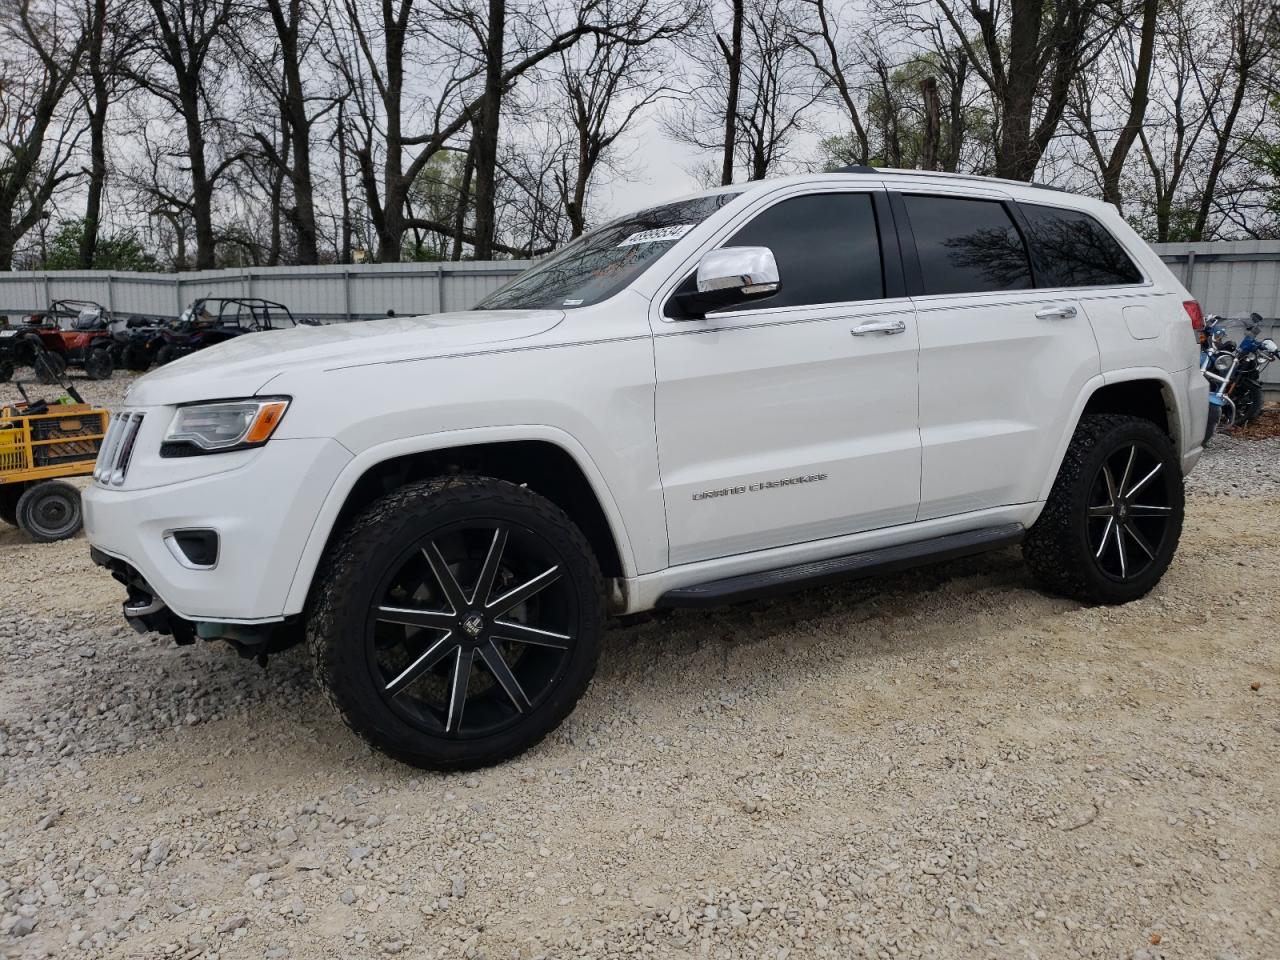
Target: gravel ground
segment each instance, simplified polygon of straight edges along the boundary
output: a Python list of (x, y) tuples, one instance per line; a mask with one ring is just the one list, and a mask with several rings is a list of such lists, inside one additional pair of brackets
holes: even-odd
[(1280, 843), (1274, 823), (1280, 724), (1272, 586), (1280, 576), (1276, 441), (1219, 441), (1193, 478), (1183, 545), (1166, 581), (1148, 598), (1120, 609), (1084, 608), (1034, 591), (1015, 550), (889, 578), (611, 630), (598, 678), (564, 727), (523, 759), (469, 776), (425, 776), (371, 753), (341, 727), (314, 688), (300, 650), (274, 659), (265, 671), (219, 644), (173, 648), (121, 625), (116, 585), (89, 565), (83, 540), (38, 547), (0, 529), (0, 956), (215, 957), (611, 958), (983, 957), (1267, 960), (1280, 956)]

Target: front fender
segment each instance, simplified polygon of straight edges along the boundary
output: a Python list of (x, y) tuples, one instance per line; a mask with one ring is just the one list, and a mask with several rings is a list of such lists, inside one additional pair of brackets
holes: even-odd
[(523, 441), (545, 441), (559, 447), (572, 457), (587, 479), (604, 513), (619, 553), (625, 577), (637, 577), (637, 565), (622, 515), (603, 475), (587, 451), (578, 440), (564, 430), (546, 425), (518, 425), (459, 430), (399, 439), (378, 444), (363, 451), (348, 462), (333, 483), (312, 527), (289, 589), (284, 612), (286, 616), (302, 613), (315, 574), (340, 512), (358, 481), (371, 469), (384, 462), (406, 456), (473, 445)]

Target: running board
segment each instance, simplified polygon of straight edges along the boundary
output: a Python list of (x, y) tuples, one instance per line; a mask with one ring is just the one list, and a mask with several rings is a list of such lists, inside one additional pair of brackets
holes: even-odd
[(947, 535), (925, 540), (767, 571), (726, 578), (667, 591), (656, 601), (657, 608), (691, 608), (716, 606), (745, 600), (772, 596), (826, 584), (904, 570), (918, 566), (960, 558), (1015, 544), (1022, 540), (1025, 530), (1021, 524), (1012, 523)]

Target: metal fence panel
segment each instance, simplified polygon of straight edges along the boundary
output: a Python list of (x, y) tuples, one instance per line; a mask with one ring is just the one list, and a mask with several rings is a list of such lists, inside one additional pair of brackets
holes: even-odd
[(15, 318), (41, 311), (54, 299), (84, 299), (98, 301), (118, 314), (175, 317), (195, 298), (210, 296), (260, 297), (286, 304), (297, 317), (333, 321), (377, 318), (392, 310), (399, 315), (412, 315), (470, 308), (488, 293), (529, 267), (528, 261), (336, 265), (218, 270), (170, 274), (99, 271), (16, 272), (0, 273), (0, 314)]
[[(19, 315), (40, 311), (54, 298), (93, 299), (121, 313), (172, 317), (198, 296), (258, 296), (288, 304), (297, 316), (331, 320), (373, 318), (391, 311), (404, 315), (466, 309), (529, 265), (524, 261), (381, 264), (232, 269), (165, 274), (64, 271), (0, 273), (0, 314)], [(1208, 312), (1231, 315), (1256, 311), (1268, 318), (1280, 318), (1280, 241), (1233, 241), (1229, 242), (1156, 244), (1155, 249)]]

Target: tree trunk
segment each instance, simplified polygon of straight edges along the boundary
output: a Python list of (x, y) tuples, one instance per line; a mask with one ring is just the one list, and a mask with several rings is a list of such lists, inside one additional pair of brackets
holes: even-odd
[(386, 77), (383, 99), (386, 129), (386, 148), (383, 175), (385, 195), (379, 208), (376, 184), (370, 176), (366, 178), (366, 193), (379, 243), (378, 262), (400, 262), (402, 258), (401, 246), (405, 229), (405, 205), (408, 189), (403, 166), (403, 141), (401, 107), (404, 73), (404, 53), (406, 29), (402, 21), (391, 16), (391, 5), (387, 2), (384, 6)]
[(937, 170), (940, 134), (940, 116), (941, 108), (937, 80), (933, 77), (926, 77), (920, 84), (924, 107), (924, 127), (921, 154), (921, 168), (925, 170)]
[(473, 135), (465, 157), (462, 177), (460, 182), (458, 199), (454, 219), (454, 230), (450, 258), (454, 263), (461, 260), (464, 234), (466, 226), (466, 217), (470, 207), (472, 183), (474, 172), (474, 126)]
[(1011, 7), (1008, 62), (1008, 70), (1000, 100), (1001, 110), (1001, 132), (996, 151), (996, 176), (1027, 181), (1032, 178), (1040, 157), (1034, 146), (1031, 131), (1036, 89), (1041, 80), (1038, 69), (1037, 56), (1044, 17), (1044, 0), (1013, 0)]
[(307, 101), (299, 62), (298, 31), (303, 19), (301, 0), (289, 0), (287, 17), (279, 0), (271, 0), (270, 9), (279, 42), (285, 89), (284, 118), (292, 145), (294, 159), (292, 165), (285, 165), (292, 189), (294, 203), (288, 214), (296, 237), (296, 262), (309, 266), (318, 263), (318, 232), (315, 215), (310, 145), (312, 121), (307, 112)]
[(721, 174), (721, 185), (731, 185), (733, 181), (736, 139), (742, 60), (743, 35), (745, 18), (745, 0), (733, 0), (733, 17), (731, 31), (731, 44), (728, 48), (718, 38), (728, 71)]
[(503, 92), (503, 67), (505, 36), (505, 0), (488, 0), (489, 13), (484, 92), (478, 123), (474, 126), (473, 147), (475, 166), (475, 260), (492, 260), (494, 241), (496, 237), (496, 174), (501, 105)]
[(345, 108), (345, 100), (340, 100), (338, 106), (337, 135), (341, 213), (339, 263), (350, 264), (352, 257), (352, 229), (350, 209), (350, 193), (348, 183)]
[(81, 269), (93, 269), (99, 235), (102, 197), (107, 173), (105, 142), (105, 130), (110, 96), (102, 56), (107, 6), (106, 0), (93, 0), (92, 12), (93, 20), (90, 26), (88, 47), (89, 73), (92, 86), (92, 99), (88, 106), (90, 133), (90, 160), (86, 199), (86, 210), (80, 242), (79, 257)]
[(1103, 199), (1115, 205), (1118, 211), (1122, 209), (1122, 197), (1121, 178), (1129, 153), (1141, 130), (1149, 99), (1150, 78), (1153, 64), (1159, 0), (1144, 0), (1138, 59), (1135, 68), (1134, 86), (1130, 100), (1130, 107), (1127, 119), (1114, 145), (1107, 164), (1102, 172), (1103, 186)]
[(196, 243), (195, 270), (213, 269), (216, 265), (216, 237), (213, 224), (212, 207), (213, 189), (208, 177), (203, 130), (199, 113), (198, 79), (188, 75), (181, 94), (188, 149), (192, 189), (192, 210), (195, 227)]

